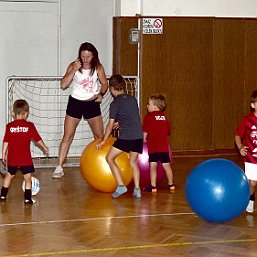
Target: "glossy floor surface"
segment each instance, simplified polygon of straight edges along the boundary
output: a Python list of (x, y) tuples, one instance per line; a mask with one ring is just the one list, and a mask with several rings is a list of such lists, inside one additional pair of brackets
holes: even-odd
[[(222, 224), (209, 223), (196, 216), (190, 208), (185, 197), (185, 181), (190, 171), (199, 163), (214, 156), (206, 157), (174, 157), (173, 169), (176, 188), (176, 193), (169, 193), (164, 185), (159, 189), (157, 194), (143, 193), (142, 199), (133, 199), (131, 189), (123, 196), (117, 199), (112, 199), (110, 193), (101, 193), (90, 187), (82, 178), (78, 168), (66, 168), (64, 178), (54, 180), (51, 178), (52, 170), (48, 169), (38, 169), (35, 175), (41, 182), (41, 190), (35, 198), (38, 202), (32, 206), (25, 206), (23, 202), (23, 193), (21, 188), (22, 176), (18, 173), (11, 186), (7, 201), (0, 204), (0, 257), (40, 256), (77, 257), (88, 256), (92, 257), (109, 256), (121, 256), (125, 257), (132, 256), (143, 257), (147, 256), (226, 257), (232, 256), (236, 257), (257, 256), (257, 210), (252, 215), (244, 212), (237, 218)], [(231, 155), (218, 157), (230, 159), (242, 165), (240, 157)], [(0, 177), (0, 181), (2, 185), (3, 177)]]

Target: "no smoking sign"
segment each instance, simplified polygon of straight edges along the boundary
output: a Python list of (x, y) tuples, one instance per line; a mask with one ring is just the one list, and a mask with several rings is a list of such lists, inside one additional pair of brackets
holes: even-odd
[(163, 19), (161, 18), (143, 18), (143, 25), (142, 23), (143, 30), (143, 34), (163, 34)]

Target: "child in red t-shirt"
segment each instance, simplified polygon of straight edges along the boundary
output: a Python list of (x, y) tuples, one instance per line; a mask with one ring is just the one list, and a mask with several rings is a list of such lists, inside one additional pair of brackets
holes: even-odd
[(29, 107), (28, 103), (24, 100), (15, 100), (13, 107), (13, 114), (14, 120), (6, 125), (6, 129), (3, 141), (2, 154), (2, 160), (5, 165), (7, 165), (7, 171), (1, 191), (0, 201), (5, 201), (7, 196), (8, 190), (12, 180), (18, 170), (22, 171), (25, 183), (24, 202), (26, 204), (32, 204), (36, 202), (31, 197), (31, 186), (32, 188), (31, 174), (35, 172), (30, 150), (30, 142), (33, 140), (42, 150), (46, 154), (48, 154), (48, 149), (36, 129), (35, 125), (31, 122), (27, 121), (27, 119), (29, 112)]
[(246, 209), (247, 212), (252, 213), (254, 212), (255, 191), (257, 184), (257, 90), (252, 92), (250, 105), (252, 112), (243, 117), (242, 121), (240, 122), (239, 126), (236, 131), (235, 142), (241, 154), (244, 158), (245, 170), (245, 174), (249, 180), (250, 188), (250, 196), (249, 203)]
[(157, 187), (156, 183), (157, 177), (157, 163), (160, 162), (165, 170), (168, 182), (168, 187), (171, 192), (174, 192), (175, 188), (173, 181), (173, 173), (171, 167), (171, 162), (169, 154), (169, 144), (168, 137), (171, 130), (171, 126), (167, 118), (163, 112), (167, 105), (165, 96), (161, 94), (154, 94), (149, 97), (147, 106), (148, 112), (144, 119), (143, 126), (144, 137), (144, 141), (147, 141), (150, 167), (150, 174), (151, 184), (144, 190), (147, 192), (157, 192)]

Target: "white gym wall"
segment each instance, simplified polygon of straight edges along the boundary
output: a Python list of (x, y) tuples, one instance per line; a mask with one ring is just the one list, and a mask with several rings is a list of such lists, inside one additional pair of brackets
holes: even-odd
[(0, 125), (0, 146), (1, 148), (5, 127), (6, 106), (5, 83), (7, 77), (13, 75), (22, 76), (50, 76), (63, 75), (69, 63), (77, 57), (79, 45), (83, 42), (90, 41), (98, 48), (101, 61), (105, 68), (107, 74), (111, 74), (112, 68), (112, 19), (114, 11), (114, 0), (65, 0), (31, 1), (0, 1), (0, 33), (1, 37), (0, 44), (0, 82), (3, 90), (0, 98), (0, 115), (2, 118)]
[(140, 14), (144, 16), (204, 16), (227, 17), (257, 17), (257, 1), (255, 0), (191, 0), (124, 0), (116, 0), (116, 14), (123, 16), (133, 16), (137, 14)]
[(105, 68), (106, 73), (110, 75), (112, 71), (112, 18), (114, 15), (114, 0), (61, 0), (61, 71), (62, 75), (65, 72), (68, 64), (77, 57), (80, 44), (86, 41), (93, 43), (98, 50), (100, 59)]
[(57, 74), (58, 70), (58, 4), (56, 3), (9, 2), (4, 1), (0, 1), (0, 33), (1, 37), (0, 44), (0, 80), (2, 91), (0, 105), (0, 114), (2, 118), (2, 122), (0, 124), (0, 134), (1, 146), (5, 127), (6, 108), (5, 83), (6, 78), (11, 75), (42, 75)]

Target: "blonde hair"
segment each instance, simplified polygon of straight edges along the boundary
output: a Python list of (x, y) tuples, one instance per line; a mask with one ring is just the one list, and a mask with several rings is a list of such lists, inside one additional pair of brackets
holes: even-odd
[(154, 105), (158, 107), (160, 111), (164, 111), (167, 105), (166, 96), (164, 94), (156, 93), (157, 94), (153, 94), (149, 96), (149, 100), (151, 100), (152, 101)]

